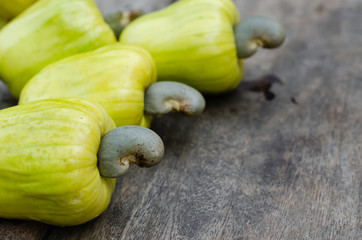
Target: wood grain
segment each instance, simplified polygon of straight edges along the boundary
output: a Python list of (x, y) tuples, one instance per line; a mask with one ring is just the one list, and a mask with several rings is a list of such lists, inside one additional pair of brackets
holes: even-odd
[(16, 240), (20, 239), (35, 240), (42, 239), (46, 238), (48, 234), (49, 226), (45, 224), (37, 222), (17, 220), (10, 220), (0, 219), (0, 239), (5, 240)]
[[(45, 239), (218, 239), (222, 240), (299, 239), (307, 240), (332, 239), (362, 239), (362, 167), (362, 74), (362, 3), (358, 0), (303, 1), (271, 0), (236, 0), (241, 16), (260, 15), (274, 17), (286, 27), (287, 41), (280, 49), (272, 51), (260, 50), (256, 56), (245, 61), (244, 79), (252, 79), (270, 73), (278, 75), (285, 85), (274, 85), (272, 91), (277, 95), (273, 101), (266, 101), (263, 95), (245, 91), (241, 86), (229, 94), (216, 97), (207, 97), (207, 107), (204, 114), (196, 118), (174, 114), (155, 120), (151, 128), (159, 133), (167, 146), (163, 162), (150, 169), (132, 168), (125, 176), (120, 178), (110, 206), (99, 218), (80, 226), (63, 228), (35, 224), (28, 236), (34, 237), (46, 231)], [(172, 1), (100, 1), (98, 3), (104, 13), (116, 8), (143, 8), (147, 11), (159, 9)], [(0, 239), (6, 239), (11, 234), (3, 229), (27, 229), (2, 219), (0, 226)], [(1, 95), (2, 99), (10, 99), (4, 90)], [(23, 235), (16, 233), (19, 240)]]

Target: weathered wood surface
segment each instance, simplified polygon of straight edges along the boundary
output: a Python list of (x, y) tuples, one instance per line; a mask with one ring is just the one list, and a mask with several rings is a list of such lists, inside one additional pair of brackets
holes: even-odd
[[(261, 15), (274, 17), (286, 27), (287, 40), (283, 47), (274, 51), (259, 51), (256, 56), (246, 61), (244, 79), (250, 79), (274, 72), (284, 81), (284, 85), (272, 87), (276, 97), (273, 101), (266, 101), (262, 95), (245, 91), (240, 87), (228, 95), (208, 98), (206, 111), (201, 117), (191, 118), (175, 114), (153, 121), (152, 129), (159, 133), (166, 145), (165, 157), (162, 163), (150, 169), (133, 168), (124, 177), (120, 178), (110, 206), (99, 218), (81, 226), (62, 228), (33, 222), (0, 220), (0, 239), (7, 239), (256, 239), (362, 239), (362, 177), (362, 23), (362, 2), (358, 0), (293, 1), (285, 0), (236, 0), (241, 16)], [(122, 9), (140, 8), (150, 11), (163, 7), (172, 1), (120, 0), (104, 1), (98, 0), (102, 12), (114, 11), (115, 7)], [(5, 90), (1, 93), (2, 107), (14, 104)]]

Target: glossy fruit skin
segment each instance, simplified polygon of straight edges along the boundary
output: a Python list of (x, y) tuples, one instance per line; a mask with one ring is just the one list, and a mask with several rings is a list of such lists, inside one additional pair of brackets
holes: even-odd
[(0, 111), (0, 142), (1, 146), (0, 171), (0, 218), (6, 218), (23, 219), (40, 221), (45, 223), (63, 226), (77, 225), (88, 221), (100, 215), (107, 208), (115, 183), (115, 179), (100, 176), (97, 166), (97, 154), (101, 137), (116, 126), (101, 106), (92, 104), (84, 100), (74, 99), (54, 99), (35, 102), (6, 109)]
[(0, 18), (5, 20), (7, 21), (17, 16), (32, 4), (38, 0), (10, 0), (12, 1), (6, 0), (2, 0), (4, 1), (0, 1)]
[(0, 32), (0, 77), (8, 86), (10, 91), (14, 97), (18, 98), (21, 90), (28, 80), (47, 65), (61, 59), (75, 54), (94, 50), (100, 47), (110, 44), (115, 43), (116, 39), (111, 29), (104, 21), (93, 0), (43, 0), (33, 4), (19, 16), (6, 25)]
[(18, 104), (22, 104), (42, 99), (58, 97), (77, 97), (101, 104), (112, 118), (115, 122), (117, 126), (128, 125), (140, 125), (148, 128), (150, 121), (144, 117), (143, 111), (144, 107), (144, 90), (152, 83), (156, 81), (156, 68), (153, 60), (149, 53), (140, 47), (117, 43), (100, 48), (94, 51), (75, 55), (61, 60), (47, 66), (30, 80), (23, 89)]
[(231, 0), (180, 0), (163, 9), (140, 17), (129, 24), (122, 32), (120, 38), (120, 42), (138, 45), (150, 52), (156, 63), (158, 74), (158, 80), (180, 81), (189, 85), (204, 93), (216, 94), (226, 92), (236, 88), (240, 81), (242, 76), (242, 60), (237, 59), (233, 30), (233, 26), (239, 21), (239, 16), (236, 8)]

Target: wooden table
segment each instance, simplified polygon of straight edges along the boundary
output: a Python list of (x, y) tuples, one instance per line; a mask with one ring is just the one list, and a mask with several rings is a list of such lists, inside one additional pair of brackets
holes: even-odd
[[(358, 0), (292, 0), (236, 0), (241, 16), (261, 15), (273, 17), (282, 23), (287, 33), (287, 40), (282, 47), (275, 51), (262, 50), (246, 61), (244, 79), (253, 79), (269, 73), (278, 75), (285, 85), (274, 85), (272, 91), (277, 95), (273, 101), (266, 101), (262, 94), (245, 91), (242, 86), (227, 95), (207, 98), (207, 107), (203, 115), (194, 118), (176, 114), (154, 120), (152, 128), (164, 139), (166, 150), (163, 162), (150, 169), (133, 168), (119, 180), (109, 208), (98, 218), (81, 226), (61, 228), (35, 222), (0, 219), (0, 239), (221, 239), (256, 239), (304, 239), (362, 239), (362, 176), (362, 2)], [(98, 0), (100, 8), (103, 13), (119, 9), (131, 9), (140, 8), (150, 12), (163, 7), (172, 2), (165, 0), (150, 1), (142, 0)], [(16, 104), (2, 85), (1, 108)]]

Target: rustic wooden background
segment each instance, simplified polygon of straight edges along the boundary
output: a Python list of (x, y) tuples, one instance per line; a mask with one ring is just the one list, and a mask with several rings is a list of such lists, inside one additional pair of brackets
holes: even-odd
[[(166, 145), (166, 153), (162, 163), (150, 169), (140, 169), (135, 167), (119, 180), (109, 208), (98, 218), (81, 226), (62, 228), (34, 222), (0, 219), (0, 239), (229, 239), (253, 239), (257, 240), (272, 239), (342, 239), (362, 239), (362, 180), (361, 176), (362, 140), (362, 2), (358, 0), (248, 0), (236, 0), (236, 4), (242, 16), (261, 15), (274, 17), (284, 25), (287, 33), (287, 40), (281, 48), (275, 51), (261, 50), (245, 64), (245, 79), (253, 79), (269, 73), (278, 75), (283, 81), (284, 85), (274, 85), (272, 91), (277, 95), (273, 101), (266, 101), (263, 95), (246, 91), (241, 86), (228, 95), (207, 98), (207, 109), (201, 117), (193, 118), (175, 114), (155, 120), (151, 128), (159, 133)], [(142, 9), (149, 12), (163, 7), (172, 2), (168, 0), (97, 0), (102, 13), (110, 12), (116, 9)], [(15, 104), (2, 83), (0, 96), (2, 108)]]

